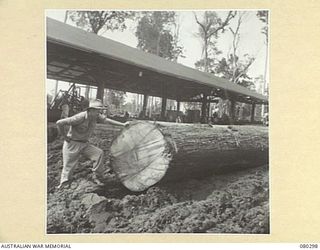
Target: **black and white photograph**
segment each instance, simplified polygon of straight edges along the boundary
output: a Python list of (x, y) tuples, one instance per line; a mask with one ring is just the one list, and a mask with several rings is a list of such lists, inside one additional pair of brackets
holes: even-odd
[(269, 53), (270, 13), (269, 9), (143, 10), (83, 9), (45, 9), (45, 52), (46, 152), (46, 203), (45, 234), (109, 234), (113, 233), (166, 234), (174, 233), (189, 234), (229, 234), (242, 235), (271, 234), (270, 207), (269, 134)]

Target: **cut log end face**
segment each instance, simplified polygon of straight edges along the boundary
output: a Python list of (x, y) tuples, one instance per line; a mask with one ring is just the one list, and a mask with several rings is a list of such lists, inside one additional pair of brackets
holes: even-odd
[(167, 171), (171, 158), (170, 149), (169, 151), (170, 144), (157, 127), (152, 124), (144, 122), (137, 122), (124, 130), (113, 142), (110, 151), (113, 170), (125, 187), (132, 191), (142, 191), (160, 181)]

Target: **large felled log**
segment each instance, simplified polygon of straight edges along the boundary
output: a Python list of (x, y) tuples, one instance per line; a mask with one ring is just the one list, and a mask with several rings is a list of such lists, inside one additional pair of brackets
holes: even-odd
[(214, 172), (228, 171), (232, 169), (238, 169), (262, 165), (268, 163), (268, 128), (261, 126), (213, 126), (198, 124), (185, 124), (163, 123), (154, 124), (149, 122), (137, 122), (132, 124), (129, 128), (124, 129), (118, 137), (113, 142), (110, 150), (112, 167), (123, 184), (129, 189), (133, 191), (141, 191), (163, 179), (162, 181), (167, 181), (190, 177), (201, 177)]

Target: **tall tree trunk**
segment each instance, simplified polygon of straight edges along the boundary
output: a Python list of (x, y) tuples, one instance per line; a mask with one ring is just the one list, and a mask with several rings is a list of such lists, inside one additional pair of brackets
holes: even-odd
[(157, 40), (156, 55), (159, 56), (160, 56), (160, 42), (161, 36), (160, 32), (159, 32)]
[(205, 60), (204, 71), (208, 73), (209, 72), (208, 65), (208, 38), (206, 36), (206, 32), (205, 34), (205, 38), (204, 42), (205, 42), (204, 46), (205, 52), (205, 58), (204, 58)]
[(68, 15), (68, 11), (66, 11), (65, 16), (64, 23), (67, 23)]

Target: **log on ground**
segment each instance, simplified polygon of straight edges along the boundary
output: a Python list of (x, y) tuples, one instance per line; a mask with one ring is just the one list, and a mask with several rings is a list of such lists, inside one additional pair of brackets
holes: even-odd
[(135, 122), (121, 132), (121, 133), (113, 142), (110, 150), (112, 167), (122, 183), (129, 189), (133, 191), (142, 191), (158, 182), (162, 179), (163, 182), (172, 181), (192, 177), (202, 177), (212, 173), (227, 172), (236, 169), (238, 170), (261, 165), (268, 163), (268, 128), (261, 126), (212, 126), (200, 124), (185, 124), (165, 123)]

